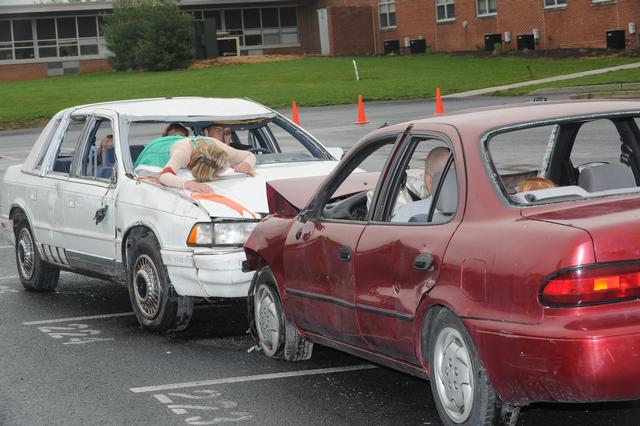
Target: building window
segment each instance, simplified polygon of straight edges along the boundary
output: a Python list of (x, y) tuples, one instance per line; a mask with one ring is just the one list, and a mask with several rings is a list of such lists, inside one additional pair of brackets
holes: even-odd
[(380, 23), (380, 29), (392, 28), (396, 28), (396, 21), (395, 0), (378, 0), (378, 4)]
[(297, 21), (297, 12), (296, 7), (271, 7), (257, 8), (217, 10), (190, 11), (195, 20), (211, 17), (216, 18), (217, 31), (224, 35), (238, 37), (243, 50), (260, 48), (297, 45), (299, 43)]
[(65, 58), (87, 56), (97, 56), (104, 52), (104, 41), (99, 26), (101, 22), (99, 17), (94, 16), (71, 17), (0, 20), (0, 61), (6, 61), (32, 59)]
[(436, 13), (437, 21), (440, 22), (446, 21), (450, 21), (455, 19), (455, 0), (436, 0)]
[(544, 0), (544, 7), (547, 8), (551, 8), (566, 7), (567, 1), (565, 0)]
[(497, 0), (476, 0), (477, 6), (477, 17), (488, 16), (492, 16), (497, 14)]

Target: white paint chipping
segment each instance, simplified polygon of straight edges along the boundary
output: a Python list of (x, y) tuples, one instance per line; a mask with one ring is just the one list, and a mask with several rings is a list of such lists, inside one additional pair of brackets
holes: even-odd
[(135, 314), (132, 312), (128, 312), (124, 313), (118, 313), (108, 314), (77, 317), (63, 318), (46, 320), (32, 321), (21, 323), (24, 325), (36, 325), (41, 324), (62, 323), (72, 321), (81, 321), (99, 319), (113, 318), (118, 317), (132, 316)]
[(354, 371), (372, 369), (377, 367), (369, 364), (319, 369), (295, 371), (247, 376), (243, 376), (220, 379), (178, 383), (172, 384), (153, 386), (130, 388), (130, 391), (136, 393), (153, 392), (167, 390), (187, 388), (204, 386), (225, 384), (258, 381), (312, 375), (329, 374)]

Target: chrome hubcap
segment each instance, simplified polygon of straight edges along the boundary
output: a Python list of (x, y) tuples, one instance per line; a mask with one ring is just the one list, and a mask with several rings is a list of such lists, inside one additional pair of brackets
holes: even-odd
[(136, 303), (143, 316), (149, 319), (155, 318), (158, 313), (161, 303), (162, 293), (159, 276), (154, 263), (148, 255), (140, 255), (137, 260), (134, 267), (134, 274), (133, 278), (135, 298)]
[(257, 330), (261, 347), (266, 355), (271, 356), (277, 352), (280, 339), (279, 320), (277, 310), (276, 303), (269, 289), (264, 286), (260, 286), (256, 294), (255, 317)]
[(434, 360), (435, 385), (440, 399), (449, 418), (456, 423), (462, 423), (469, 418), (473, 404), (474, 386), (473, 379), (474, 375), (469, 351), (460, 333), (455, 328), (447, 327), (439, 333), (435, 346)]
[(25, 279), (30, 280), (33, 274), (35, 257), (34, 246), (30, 233), (26, 228), (22, 228), (19, 235), (17, 246), (17, 250), (18, 264), (21, 274)]

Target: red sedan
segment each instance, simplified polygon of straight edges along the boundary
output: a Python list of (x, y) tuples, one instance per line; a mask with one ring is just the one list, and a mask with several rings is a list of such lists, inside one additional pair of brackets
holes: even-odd
[(269, 182), (267, 189), (271, 215), (259, 224), (245, 246), (245, 270), (256, 270), (250, 294), (250, 309), (260, 347), (267, 356), (289, 360), (309, 359), (314, 343), (326, 345), (429, 380), (438, 411), (444, 424), (515, 424), (520, 407), (536, 401), (584, 402), (640, 399), (640, 102), (593, 102), (531, 103), (451, 114), (380, 128), (361, 140), (328, 177)]

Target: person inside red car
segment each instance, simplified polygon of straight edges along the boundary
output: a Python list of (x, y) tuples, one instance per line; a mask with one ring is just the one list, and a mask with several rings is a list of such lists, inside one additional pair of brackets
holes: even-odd
[(409, 203), (400, 208), (396, 214), (391, 219), (392, 222), (409, 222), (413, 216), (428, 212), (431, 205), (432, 197), (433, 176), (442, 171), (449, 157), (450, 153), (449, 149), (445, 147), (436, 147), (431, 150), (425, 159), (424, 176), (424, 190), (427, 197), (420, 200)]

